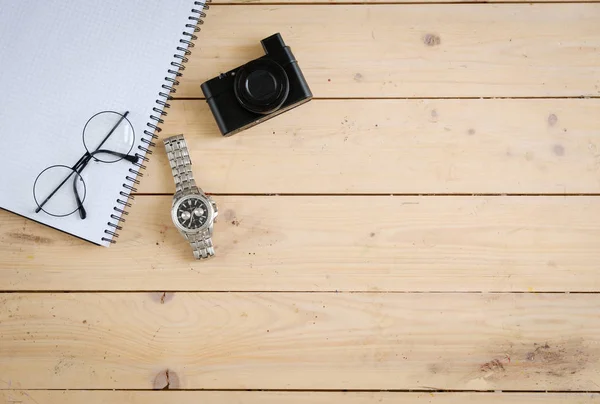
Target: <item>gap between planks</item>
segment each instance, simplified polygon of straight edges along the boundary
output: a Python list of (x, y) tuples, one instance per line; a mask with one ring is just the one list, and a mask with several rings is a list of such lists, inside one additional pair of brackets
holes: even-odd
[[(206, 193), (212, 196), (233, 197), (584, 197), (599, 197), (600, 193), (431, 193), (427, 194), (419, 193), (275, 193), (217, 193)], [(170, 191), (163, 193), (132, 193), (133, 196), (147, 197), (160, 196), (174, 196)]]
[(11, 392), (49, 392), (58, 393), (77, 392), (81, 393), (88, 392), (107, 392), (126, 393), (130, 392), (145, 393), (155, 395), (159, 393), (167, 394), (186, 393), (261, 393), (281, 393), (285, 394), (304, 393), (326, 394), (337, 393), (359, 394), (370, 393), (413, 394), (417, 395), (434, 393), (435, 394), (453, 395), (458, 394), (471, 394), (483, 396), (492, 394), (503, 395), (545, 395), (550, 396), (555, 394), (569, 396), (567, 395), (580, 396), (585, 394), (594, 395), (600, 395), (600, 390), (587, 390), (583, 391), (571, 390), (553, 390), (549, 391), (531, 390), (502, 390), (498, 389), (488, 390), (456, 389), (436, 389), (432, 388), (412, 389), (300, 389), (271, 389), (221, 388), (166, 388), (161, 390), (137, 388), (122, 388), (118, 389), (98, 388), (73, 388), (75, 389), (50, 388), (6, 389), (0, 388), (0, 398), (2, 393)]
[[(413, 100), (417, 101), (422, 100), (548, 100), (581, 99), (593, 99), (600, 98), (600, 96), (588, 95), (582, 95), (578, 96), (498, 96), (476, 96), (454, 97), (450, 96), (446, 97), (401, 97), (397, 96), (383, 97), (379, 96), (351, 97), (319, 97), (313, 96), (312, 101), (345, 100)], [(179, 97), (173, 96), (173, 100), (182, 101), (204, 101), (207, 99), (201, 96), (195, 97)]]
[(407, 392), (330, 392), (308, 391), (242, 391), (226, 390), (222, 391), (206, 390), (177, 390), (155, 391), (121, 390), (110, 391), (100, 390), (15, 390), (11, 391), (0, 391), (0, 402), (3, 397), (7, 404), (17, 403), (24, 404), (57, 403), (66, 404), (104, 404), (108, 402), (116, 402), (134, 404), (170, 404), (174, 401), (181, 404), (230, 404), (234, 403), (257, 404), (329, 404), (333, 403), (356, 404), (396, 404), (400, 401), (406, 404), (416, 404), (426, 402), (436, 404), (472, 404), (484, 402), (488, 404), (516, 404), (529, 403), (552, 404), (588, 404), (600, 402), (600, 395), (593, 393), (561, 392), (557, 393), (485, 392), (464, 393), (460, 392), (446, 393), (425, 392), (421, 393)]
[(314, 2), (300, 2), (296, 1), (292, 2), (272, 2), (268, 1), (260, 2), (242, 1), (238, 3), (226, 2), (213, 2), (209, 6), (245, 6), (249, 5), (280, 6), (323, 6), (338, 5), (342, 6), (389, 5), (453, 5), (476, 4), (486, 5), (491, 4), (521, 4), (525, 3), (532, 4), (576, 4), (599, 3), (600, 1), (596, 0), (520, 0), (509, 1), (501, 0), (447, 1), (420, 1), (395, 1), (364, 1), (358, 0), (354, 2), (348, 1)]
[(196, 290), (190, 289), (183, 290), (179, 289), (174, 289), (170, 290), (164, 289), (115, 290), (105, 289), (94, 290), (90, 289), (83, 290), (79, 289), (67, 290), (37, 290), (0, 290), (0, 294), (20, 294), (24, 293), (33, 294), (79, 294), (98, 293), (109, 294), (113, 293), (117, 294), (140, 293), (155, 293), (162, 294), (163, 297), (169, 294), (180, 293), (217, 294), (221, 293), (225, 294), (236, 293), (259, 294), (368, 294), (433, 294), (488, 294), (492, 295), (513, 294), (533, 294), (546, 295), (552, 294), (567, 295), (572, 294), (591, 295), (600, 294), (600, 291), (546, 291), (542, 290), (536, 291), (460, 291), (428, 290), (406, 290), (380, 291), (358, 290), (270, 290), (218, 290), (200, 289)]
[(598, 3), (598, 0), (488, 0), (468, 0), (462, 1), (453, 0), (443, 1), (438, 0), (426, 1), (428, 0), (418, 1), (410, 0), (404, 1), (400, 0), (396, 1), (384, 0), (323, 0), (319, 1), (311, 0), (304, 1), (298, 0), (282, 1), (260, 0), (241, 0), (237, 1), (223, 0), (213, 0), (209, 7), (218, 6), (243, 6), (247, 5), (282, 6), (308, 6), (331, 5), (349, 6), (384, 5), (440, 5), (491, 4), (564, 4), (591, 3)]

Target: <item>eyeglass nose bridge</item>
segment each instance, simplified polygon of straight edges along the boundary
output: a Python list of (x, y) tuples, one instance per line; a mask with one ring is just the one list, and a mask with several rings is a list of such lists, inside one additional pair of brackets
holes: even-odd
[(73, 180), (72, 186), (77, 204), (77, 210), (79, 213), (81, 220), (86, 219), (87, 214), (78, 190), (77, 183), (78, 179), (82, 180), (81, 174), (88, 164), (93, 159), (99, 162), (105, 162), (94, 157), (94, 156), (101, 153), (110, 154), (133, 163), (137, 163), (138, 159), (137, 155), (130, 155), (106, 149), (101, 149), (93, 152), (86, 151), (83, 157), (80, 159), (79, 164), (75, 171), (78, 175)]

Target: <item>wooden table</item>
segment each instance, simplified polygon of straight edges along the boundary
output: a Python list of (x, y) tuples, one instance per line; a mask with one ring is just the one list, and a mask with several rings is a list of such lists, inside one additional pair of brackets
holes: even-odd
[[(325, 404), (330, 403), (600, 403), (600, 179), (600, 4), (595, 2), (485, 3), (376, 1), (240, 1), (212, 6), (161, 135), (184, 133), (190, 145), (197, 181), (219, 203), (221, 215), (215, 230), (216, 259), (197, 263), (170, 221), (169, 210), (173, 186), (163, 149), (158, 146), (117, 244), (109, 249), (96, 247), (2, 211), (0, 217), (0, 403), (173, 403)], [(312, 102), (232, 138), (220, 137), (198, 86), (203, 81), (261, 55), (260, 39), (279, 31), (293, 49), (316, 97)]]

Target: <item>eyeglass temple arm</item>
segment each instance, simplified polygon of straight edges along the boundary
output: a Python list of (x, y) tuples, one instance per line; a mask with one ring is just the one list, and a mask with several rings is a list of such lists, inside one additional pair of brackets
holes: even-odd
[(90, 156), (93, 156), (97, 154), (104, 153), (112, 155), (128, 161), (133, 163), (137, 163), (139, 159), (136, 155), (131, 155), (114, 151), (103, 149), (99, 150), (97, 150), (90, 154)]
[(118, 121), (108, 133), (96, 149), (96, 151), (98, 151), (113, 133), (121, 123), (128, 116), (129, 112), (130, 111), (125, 111), (124, 113)]
[(80, 175), (82, 170), (83, 170), (91, 158), (91, 155), (88, 155), (85, 161), (77, 171), (78, 175), (73, 178), (73, 184), (72, 184), (77, 204), (77, 209), (79, 212), (81, 220), (87, 218), (87, 213), (83, 205), (83, 202), (80, 197), (77, 188), (77, 182), (81, 177)]

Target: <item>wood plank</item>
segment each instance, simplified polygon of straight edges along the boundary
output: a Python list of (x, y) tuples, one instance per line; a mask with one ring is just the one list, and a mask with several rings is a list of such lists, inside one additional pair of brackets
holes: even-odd
[(600, 298), (594, 294), (493, 294), (245, 293), (176, 293), (169, 295), (142, 293), (100, 293), (20, 294), (2, 295), (0, 358), (3, 380), (18, 389), (159, 389), (167, 387), (171, 389), (436, 389), (585, 391), (598, 389), (600, 350)]
[(135, 404), (171, 404), (175, 402), (182, 404), (282, 404), (329, 404), (333, 403), (356, 404), (370, 404), (374, 403), (393, 404), (401, 403), (408, 404), (426, 403), (437, 404), (471, 404), (484, 402), (490, 404), (516, 404), (529, 403), (552, 404), (583, 404), (600, 402), (600, 395), (587, 393), (433, 393), (351, 392), (301, 392), (229, 391), (68, 391), (14, 390), (12, 391), (0, 391), (0, 401), (9, 404), (33, 404), (50, 403), (73, 404), (104, 404), (109, 402)]
[(575, 96), (598, 96), (600, 92), (600, 24), (600, 3), (572, 3), (568, 4), (512, 4), (360, 5), (308, 5), (304, 6), (264, 5), (212, 6), (177, 93), (178, 97), (201, 97), (200, 84), (206, 80), (243, 64), (264, 54), (258, 41), (278, 31), (291, 47), (316, 97), (456, 97)]
[[(598, 137), (600, 99), (504, 100), (317, 100), (230, 138), (221, 137), (206, 103), (200, 100), (174, 102), (160, 135), (186, 134), (197, 180), (207, 192), (218, 193), (517, 193), (600, 193), (600, 141)], [(138, 191), (145, 193), (174, 193), (174, 186), (164, 149), (160, 140)]]
[(187, 244), (170, 222), (170, 197), (138, 197), (117, 244), (109, 249), (100, 248), (5, 212), (0, 215), (0, 290), (97, 290), (336, 291), (599, 291), (600, 233), (600, 213), (597, 197), (246, 197), (217, 197), (221, 212), (214, 234), (217, 257), (207, 262), (195, 262)]

